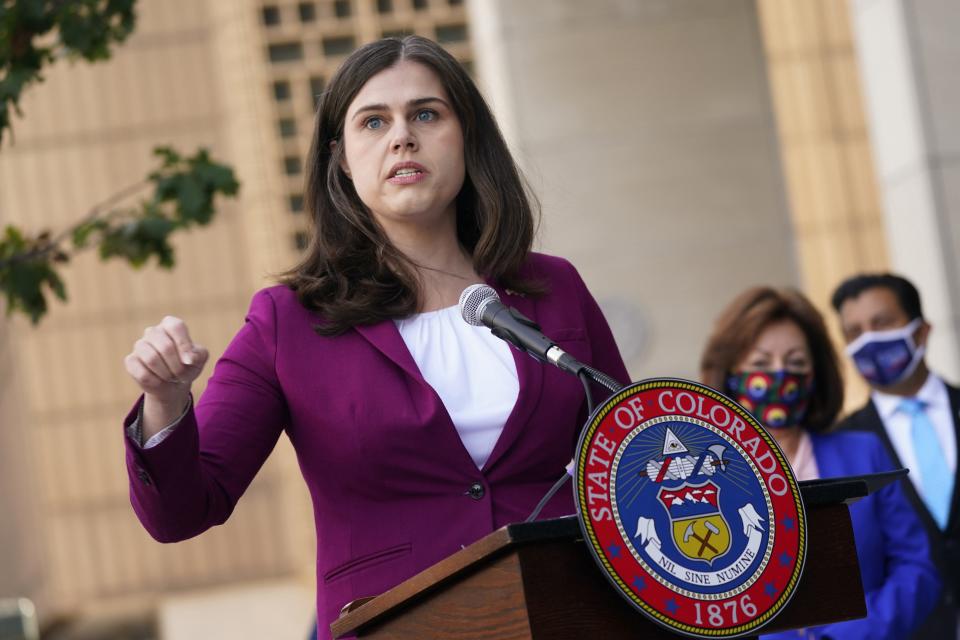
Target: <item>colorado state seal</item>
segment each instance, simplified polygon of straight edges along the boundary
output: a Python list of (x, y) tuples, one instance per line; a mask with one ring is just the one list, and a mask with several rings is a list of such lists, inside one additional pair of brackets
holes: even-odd
[(578, 443), (575, 489), (583, 535), (600, 568), (623, 597), (658, 623), (674, 631), (696, 637), (732, 637), (754, 634), (785, 607), (800, 580), (806, 552), (806, 520), (797, 482), (779, 447), (746, 410), (710, 388), (683, 380), (655, 379), (632, 384), (613, 396), (593, 413)]

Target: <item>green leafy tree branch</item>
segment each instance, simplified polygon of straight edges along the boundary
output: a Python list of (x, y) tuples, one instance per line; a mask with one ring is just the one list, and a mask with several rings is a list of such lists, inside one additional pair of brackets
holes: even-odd
[[(169, 238), (177, 231), (209, 224), (215, 215), (216, 196), (233, 197), (240, 187), (231, 168), (212, 159), (205, 148), (188, 157), (169, 147), (157, 147), (154, 152), (161, 165), (144, 180), (120, 190), (90, 210), (80, 221), (55, 235), (48, 229), (32, 235), (10, 224), (0, 232), (0, 293), (6, 301), (6, 315), (22, 311), (36, 325), (47, 312), (49, 294), (65, 301), (68, 295), (58, 271), (78, 252), (97, 247), (101, 259), (121, 258), (137, 269), (154, 258), (159, 266), (168, 269), (175, 265), (175, 254)], [(134, 29), (136, 0), (0, 0), (0, 146), (12, 133), (12, 112), (22, 116), (18, 100), (28, 86), (42, 81), (43, 68), (63, 56), (93, 62), (110, 58), (112, 46), (123, 42)], [(123, 205), (139, 194), (148, 194), (135, 205)]]
[[(173, 268), (176, 258), (169, 237), (176, 231), (209, 224), (214, 217), (216, 196), (235, 196), (240, 187), (231, 168), (213, 161), (205, 149), (185, 158), (168, 146), (154, 150), (161, 162), (160, 168), (150, 174), (147, 180), (124, 189), (95, 207), (80, 221), (57, 235), (45, 230), (32, 237), (13, 226), (7, 226), (0, 238), (0, 288), (6, 299), (7, 315), (21, 310), (36, 324), (48, 309), (47, 295), (51, 294), (66, 301), (66, 291), (57, 270), (79, 251), (97, 246), (101, 259), (122, 258), (135, 268), (143, 266), (153, 257), (162, 268)], [(142, 191), (147, 191), (152, 185), (152, 194), (135, 206), (120, 206), (119, 203)]]
[(42, 69), (60, 57), (80, 58), (90, 62), (108, 59), (111, 54), (111, 46), (123, 42), (133, 30), (135, 22), (134, 7), (136, 0), (0, 0), (0, 145), (12, 128), (11, 111), (21, 115), (19, 107), (20, 94), (30, 85), (42, 81)]

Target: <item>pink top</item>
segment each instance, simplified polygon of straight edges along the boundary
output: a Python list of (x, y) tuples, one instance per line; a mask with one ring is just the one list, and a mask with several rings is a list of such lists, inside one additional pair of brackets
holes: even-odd
[(820, 478), (820, 474), (814, 454), (810, 435), (808, 431), (803, 430), (801, 434), (796, 452), (791, 462), (793, 469), (798, 481), (814, 480)]

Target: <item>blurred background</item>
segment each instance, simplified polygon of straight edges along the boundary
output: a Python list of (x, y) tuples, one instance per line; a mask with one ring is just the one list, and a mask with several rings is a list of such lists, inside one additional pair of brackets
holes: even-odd
[[(487, 97), (544, 208), (538, 249), (573, 260), (607, 314), (634, 379), (656, 376), (697, 377), (699, 355), (714, 316), (735, 293), (752, 284), (793, 285), (812, 297), (840, 336), (827, 300), (836, 283), (859, 270), (896, 270), (917, 283), (933, 330), (929, 361), (951, 381), (960, 381), (960, 120), (960, 39), (960, 2), (942, 0), (137, 0), (134, 33), (101, 63), (58, 59), (44, 71), (45, 81), (24, 91), (11, 136), (0, 150), (0, 223), (31, 233), (70, 228), (93, 207), (154, 170), (153, 147), (205, 148), (236, 172), (239, 197), (218, 199), (213, 223), (173, 238), (177, 264), (171, 271), (102, 261), (92, 252), (80, 253), (60, 270), (69, 300), (55, 303), (36, 325), (19, 311), (0, 318), (0, 600), (0, 615), (12, 619), (34, 603), (43, 637), (85, 639), (304, 638), (313, 620), (315, 542), (310, 504), (289, 444), (283, 439), (227, 524), (176, 546), (156, 543), (141, 529), (128, 503), (121, 421), (138, 395), (121, 362), (144, 328), (169, 313), (186, 319), (194, 337), (218, 356), (241, 324), (251, 295), (296, 260), (305, 244), (303, 174), (317, 96), (348, 52), (379, 37), (414, 33), (436, 39), (467, 65)], [(867, 391), (849, 375), (848, 408), (862, 404)]]

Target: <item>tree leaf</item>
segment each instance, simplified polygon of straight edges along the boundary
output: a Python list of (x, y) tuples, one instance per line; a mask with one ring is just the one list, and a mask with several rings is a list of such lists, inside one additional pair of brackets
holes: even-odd
[(4, 293), (7, 300), (7, 316), (11, 315), (16, 310), (20, 310), (29, 316), (33, 324), (37, 324), (48, 308), (44, 288), (51, 290), (60, 300), (66, 300), (66, 290), (63, 282), (50, 263), (44, 260), (13, 262), (8, 268), (0, 269), (0, 288)]

